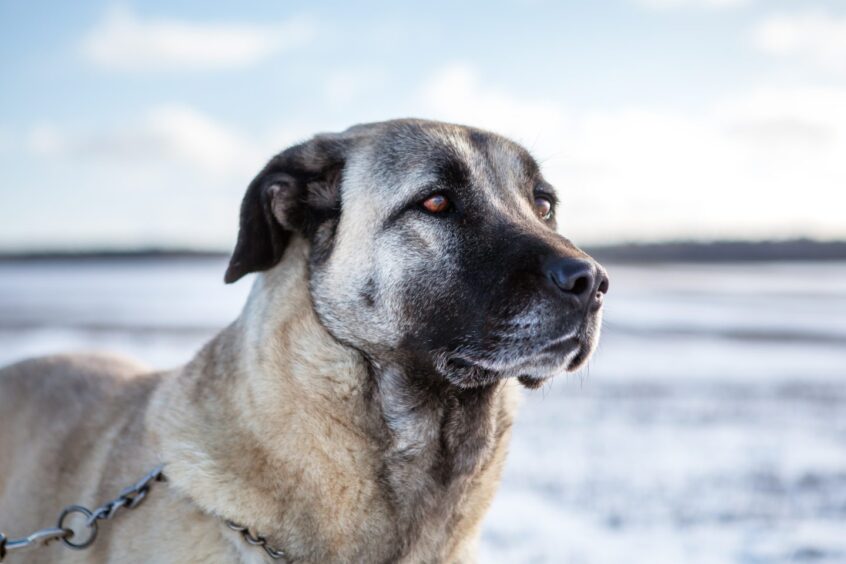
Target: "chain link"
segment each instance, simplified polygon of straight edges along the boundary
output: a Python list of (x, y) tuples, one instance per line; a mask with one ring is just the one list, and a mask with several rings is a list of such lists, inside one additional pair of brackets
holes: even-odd
[[(60, 513), (56, 527), (38, 530), (26, 537), (10, 539), (0, 532), (0, 563), (4, 560), (8, 553), (46, 545), (56, 540), (61, 540), (66, 547), (78, 550), (86, 549), (96, 540), (100, 521), (113, 519), (121, 509), (136, 509), (146, 498), (153, 483), (166, 481), (163, 471), (163, 465), (159, 465), (135, 484), (122, 490), (116, 498), (104, 503), (92, 511), (82, 505), (68, 505)], [(231, 529), (241, 534), (244, 541), (250, 545), (262, 548), (271, 559), (287, 561), (284, 551), (269, 546), (265, 537), (251, 532), (248, 528), (227, 520), (226, 525)], [(88, 536), (77, 537), (83, 533), (65, 525), (65, 521), (72, 515), (82, 515), (85, 519), (84, 524)]]
[(268, 545), (267, 539), (263, 536), (252, 533), (249, 528), (237, 524), (230, 520), (226, 520), (225, 523), (231, 529), (241, 534), (245, 542), (251, 545), (260, 547), (274, 560), (285, 560), (286, 556), (283, 550), (276, 549)]
[(2, 562), (6, 555), (10, 552), (27, 548), (31, 546), (45, 546), (53, 541), (66, 538), (68, 534), (66, 530), (58, 528), (46, 528), (35, 532), (26, 537), (17, 539), (9, 539), (2, 533), (0, 533), (0, 562)]
[[(89, 547), (97, 537), (99, 521), (112, 519), (121, 508), (136, 509), (146, 497), (153, 482), (160, 482), (165, 480), (162, 470), (164, 465), (160, 465), (141, 479), (135, 484), (121, 491), (118, 497), (103, 504), (92, 511), (81, 505), (71, 505), (64, 508), (60, 514), (56, 527), (41, 529), (24, 538), (10, 539), (0, 532), (0, 563), (9, 553), (37, 546), (44, 546), (55, 540), (61, 540), (65, 546), (79, 550)], [(85, 517), (84, 527), (89, 531), (80, 541), (78, 535), (83, 533), (66, 526), (65, 522), (68, 517), (77, 513)]]

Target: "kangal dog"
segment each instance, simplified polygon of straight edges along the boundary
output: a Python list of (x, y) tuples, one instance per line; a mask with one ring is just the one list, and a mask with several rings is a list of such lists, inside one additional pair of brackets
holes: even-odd
[[(257, 271), (251, 294), (240, 316), (179, 369), (155, 374), (136, 364), (108, 356), (57, 356), (25, 361), (0, 371), (0, 531), (13, 538), (56, 523), (57, 512), (71, 502), (95, 507), (161, 463), (168, 481), (153, 486), (142, 506), (101, 524), (98, 539), (85, 551), (70, 551), (59, 542), (21, 554), (9, 552), (8, 562), (262, 562), (271, 557), (225, 524), (227, 520), (243, 525), (292, 562), (472, 562), (483, 517), (495, 493), (504, 462), (518, 385), (533, 389), (555, 375), (582, 366), (596, 345), (607, 278), (601, 267), (556, 231), (556, 196), (528, 151), (501, 136), (467, 127), (416, 119), (355, 126), (339, 134), (320, 134), (275, 156), (250, 185), (242, 202), (239, 238), (224, 279), (230, 283)], [(88, 534), (81, 524), (72, 539)]]

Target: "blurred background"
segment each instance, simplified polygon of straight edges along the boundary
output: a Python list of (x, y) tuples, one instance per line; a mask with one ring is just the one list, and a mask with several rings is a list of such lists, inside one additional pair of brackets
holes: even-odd
[(501, 490), (488, 517), (482, 539), (481, 562), (743, 562), (846, 562), (846, 242), (846, 140), (846, 4), (832, 0), (655, 0), (451, 2), (263, 2), (219, 3), (187, 1), (25, 3), (1, 0), (0, 16), (0, 364), (50, 352), (107, 349), (135, 356), (160, 369), (178, 365), (240, 312), (250, 281), (223, 286), (226, 252), (234, 246), (239, 201), (250, 179), (275, 152), (318, 131), (341, 130), (355, 123), (410, 116), (457, 121), (507, 134), (529, 147), (560, 194), (560, 230), (603, 260), (612, 276), (602, 343), (589, 368), (526, 395)]

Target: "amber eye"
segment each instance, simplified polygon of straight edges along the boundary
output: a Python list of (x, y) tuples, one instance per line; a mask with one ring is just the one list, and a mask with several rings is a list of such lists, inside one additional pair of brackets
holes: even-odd
[(534, 201), (535, 209), (538, 216), (545, 221), (550, 219), (553, 213), (553, 209), (551, 200), (547, 198), (542, 196), (537, 196)]
[(435, 194), (424, 200), (421, 204), (425, 210), (433, 214), (437, 214), (449, 211), (450, 203), (447, 197), (441, 194)]

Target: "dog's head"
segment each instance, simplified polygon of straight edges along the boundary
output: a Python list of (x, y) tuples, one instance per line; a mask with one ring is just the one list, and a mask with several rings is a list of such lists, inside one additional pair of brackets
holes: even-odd
[(498, 135), (462, 126), (416, 120), (403, 120), (356, 126), (340, 134), (321, 134), (276, 156), (252, 182), (242, 203), (239, 239), (225, 278), (230, 283), (250, 272), (270, 269), (282, 259), (288, 241), (294, 232), (310, 241), (309, 284), (314, 307), (321, 322), (336, 339), (359, 350), (372, 361), (417, 366), (422, 374), (436, 372), (457, 386), (472, 387), (513, 376), (532, 388), (557, 373), (578, 368), (586, 361), (598, 340), (603, 294), (608, 290), (608, 277), (597, 263), (556, 232), (556, 195), (525, 148)]

